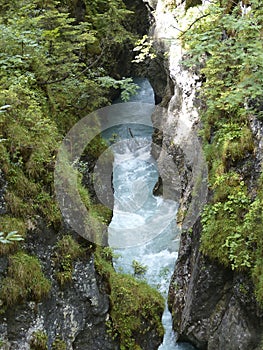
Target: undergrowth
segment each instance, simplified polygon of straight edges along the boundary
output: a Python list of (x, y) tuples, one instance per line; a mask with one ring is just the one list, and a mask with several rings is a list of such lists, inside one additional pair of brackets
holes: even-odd
[[(260, 1), (252, 0), (247, 13), (243, 13), (238, 3), (224, 1), (215, 1), (202, 10), (202, 14), (196, 11), (192, 26), (182, 36), (184, 45), (187, 50), (187, 58), (181, 63), (193, 70), (198, 70), (203, 79), (200, 97), (204, 103), (201, 111), (203, 124), (201, 134), (204, 145), (204, 152), (207, 160), (209, 172), (209, 186), (212, 199), (205, 207), (202, 216), (201, 251), (205, 254), (234, 270), (247, 270), (251, 275), (255, 284), (255, 291), (258, 301), (263, 304), (263, 274), (262, 203), (262, 177), (256, 182), (254, 178), (253, 192), (251, 189), (251, 174), (247, 173), (246, 166), (253, 162), (255, 147), (250, 122), (253, 117), (261, 121), (263, 117), (262, 105), (263, 87), (263, 56), (262, 35), (263, 13)], [(194, 13), (191, 8), (188, 15)]]
[(113, 339), (118, 338), (120, 342), (120, 348), (123, 350), (128, 350), (140, 349), (141, 340), (148, 332), (155, 331), (162, 338), (164, 331), (161, 321), (161, 317), (164, 310), (164, 300), (160, 293), (145, 282), (136, 279), (132, 276), (115, 272), (111, 262), (113, 254), (109, 247), (97, 249), (95, 257), (95, 265), (97, 270), (100, 275), (106, 277), (109, 282), (111, 292), (110, 297), (111, 306), (110, 313), (111, 318), (108, 323), (108, 331)]

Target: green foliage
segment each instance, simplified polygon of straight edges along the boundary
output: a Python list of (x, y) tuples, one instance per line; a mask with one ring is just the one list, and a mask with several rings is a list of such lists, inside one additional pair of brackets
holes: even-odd
[(102, 204), (93, 204), (92, 209), (95, 214), (95, 216), (101, 220), (106, 224), (108, 225), (111, 221), (112, 217), (112, 209), (111, 209), (107, 207)]
[(54, 258), (55, 263), (59, 272), (56, 273), (56, 277), (61, 286), (63, 286), (67, 283), (71, 282), (72, 280), (73, 266), (73, 262), (84, 254), (84, 249), (74, 240), (72, 236), (68, 235), (64, 235), (58, 242), (55, 247)]
[(22, 241), (23, 239), (20, 234), (17, 233), (17, 231), (12, 231), (6, 234), (4, 232), (0, 232), (0, 243), (5, 244), (9, 244), (18, 241)]
[(145, 274), (148, 268), (146, 265), (142, 265), (142, 264), (135, 260), (132, 261), (132, 266), (134, 270), (134, 275), (136, 276), (140, 276)]
[(51, 350), (67, 350), (67, 346), (65, 342), (61, 339), (60, 338), (56, 338), (52, 345)]
[(204, 209), (202, 216), (202, 222), (203, 228), (201, 240), (202, 244), (201, 251), (207, 253), (212, 257), (218, 259), (226, 265), (230, 262), (233, 269), (238, 268), (251, 267), (253, 254), (253, 237), (248, 235), (249, 233), (245, 224), (251, 202), (247, 195), (247, 192), (243, 185), (238, 192), (228, 195), (224, 202), (217, 201), (216, 203), (207, 205)]
[(162, 336), (164, 332), (161, 321), (161, 317), (164, 309), (164, 300), (161, 294), (156, 290), (149, 286), (146, 282), (140, 281), (131, 276), (115, 272), (111, 262), (113, 252), (108, 247), (96, 249), (95, 258), (95, 266), (99, 274), (108, 278), (110, 285), (111, 295), (110, 293), (111, 309), (110, 313), (111, 319), (108, 323), (109, 328), (109, 332), (113, 338), (119, 337), (120, 341), (120, 347), (122, 350), (129, 349), (140, 349), (140, 335), (144, 335), (154, 329)]
[(156, 58), (156, 53), (154, 52), (153, 45), (153, 41), (149, 39), (147, 35), (144, 35), (141, 39), (136, 42), (136, 45), (133, 50), (135, 52), (137, 52), (137, 54), (134, 59), (133, 62), (138, 63), (140, 63), (146, 60), (146, 58), (152, 59)]
[(21, 301), (28, 299), (38, 302), (49, 293), (51, 285), (48, 279), (43, 274), (39, 260), (35, 257), (34, 257), (22, 252), (19, 252), (9, 258), (9, 265), (7, 275), (2, 281), (2, 284), (0, 292), (0, 297), (6, 306), (13, 305)]
[(193, 69), (198, 69), (205, 78), (200, 92), (200, 96), (205, 104), (202, 112), (204, 149), (209, 168), (209, 181), (210, 189), (213, 195), (211, 202), (205, 207), (202, 216), (202, 222), (201, 249), (203, 253), (234, 269), (245, 269), (251, 272), (254, 280), (257, 299), (263, 303), (262, 236), (262, 178), (254, 193), (249, 193), (246, 187), (247, 174), (243, 174), (242, 164), (253, 155), (254, 149), (253, 137), (249, 125), (251, 114), (262, 120), (263, 70), (263, 58), (262, 33), (263, 15), (260, 2), (256, 0), (250, 1), (251, 10), (246, 14), (242, 13), (238, 3), (223, 1), (214, 1), (205, 9), (203, 15), (198, 14), (189, 29), (182, 36), (185, 46), (189, 50), (183, 64)]
[(115, 272), (114, 271), (112, 264), (112, 258), (114, 257), (114, 253), (110, 247), (101, 247), (97, 246), (96, 249), (95, 253), (95, 257), (94, 264), (95, 262), (95, 267), (99, 275), (106, 278), (108, 280), (109, 280), (110, 274)]
[(111, 311), (112, 325), (112, 334), (119, 335), (120, 337), (121, 349), (133, 349), (140, 344), (138, 342), (140, 336), (148, 332), (153, 329), (157, 330), (157, 331), (161, 337), (163, 334), (163, 328), (160, 320), (164, 306), (164, 301), (160, 294), (154, 289), (148, 286), (146, 283), (137, 281), (129, 275), (124, 275), (113, 273), (110, 278), (111, 288), (111, 303), (112, 307)]
[(18, 240), (12, 240), (11, 243), (13, 244), (7, 244), (3, 242), (2, 243), (0, 238), (0, 255), (3, 254), (7, 254), (11, 252), (13, 252), (18, 248), (19, 244), (19, 242), (23, 240), (23, 236), (24, 237), (26, 232), (26, 228), (25, 224), (23, 220), (11, 217), (7, 215), (2, 215), (0, 218), (0, 226), (1, 230), (5, 233), (10, 231), (13, 232), (17, 232), (17, 238), (21, 238)]
[(30, 350), (48, 350), (47, 341), (48, 341), (48, 337), (46, 333), (42, 331), (38, 330), (39, 331), (35, 331), (32, 335), (32, 337), (30, 341)]
[[(106, 151), (108, 147), (106, 141), (99, 135), (96, 136), (96, 137), (92, 139), (92, 140), (87, 146), (84, 152), (84, 153), (90, 155), (88, 156), (95, 158), (93, 159), (98, 159), (101, 154), (105, 151)], [(99, 130), (98, 128), (98, 132), (99, 134)]]
[(213, 156), (218, 158), (222, 160), (225, 168), (227, 167), (227, 163), (230, 162), (232, 163), (244, 158), (248, 154), (254, 150), (254, 146), (252, 133), (250, 129), (246, 126), (241, 124), (233, 123), (227, 123), (221, 125), (215, 136), (214, 143), (213, 142), (214, 149), (213, 147), (214, 152)]
[(122, 100), (127, 102), (129, 100), (130, 96), (136, 93), (136, 92), (139, 88), (135, 83), (134, 85), (132, 78), (124, 78), (121, 80), (115, 80), (115, 79), (108, 76), (103, 76), (105, 77), (99, 77), (98, 80), (102, 87), (107, 88), (121, 89), (121, 98)]
[(202, 95), (206, 102), (206, 110), (204, 114), (205, 121), (215, 124), (216, 121), (225, 118), (231, 118), (239, 122), (252, 111), (260, 118), (262, 112), (253, 107), (253, 102), (262, 96), (263, 88), (262, 80), (263, 66), (263, 55), (261, 35), (261, 29), (263, 17), (258, 0), (252, 0), (251, 5), (252, 11), (247, 15), (241, 16), (239, 4), (232, 9), (224, 5), (220, 6), (219, 2), (213, 2), (207, 9), (207, 16), (197, 21), (185, 35), (185, 43), (187, 43), (191, 57), (188, 61), (184, 63), (190, 66), (194, 65), (200, 67), (200, 62), (205, 64), (201, 71), (205, 75), (206, 79), (202, 89)]
[[(126, 44), (130, 46), (135, 37), (125, 29), (125, 20), (130, 14), (121, 0), (103, 1), (105, 0), (85, 1), (86, 13), (80, 15), (76, 9), (77, 5), (75, 1), (55, 1), (24, 0), (12, 1), (0, 0), (1, 15), (0, 30), (0, 62), (1, 66), (0, 79), (1, 90), (0, 95), (0, 165), (8, 184), (5, 198), (9, 215), (18, 220), (22, 219), (25, 226), (29, 219), (34, 223), (40, 215), (57, 229), (61, 222), (61, 216), (54, 197), (53, 173), (58, 145), (67, 131), (80, 119), (96, 109), (109, 103), (109, 94), (112, 86), (105, 84), (108, 78), (116, 83), (121, 90), (124, 99), (137, 88), (127, 79), (120, 80), (116, 71), (118, 64), (116, 57)], [(91, 157), (95, 157), (107, 147), (99, 136), (87, 149)], [(23, 236), (19, 227), (10, 224), (0, 229), (4, 232), (16, 231)], [(17, 248), (17, 243), (7, 248), (0, 244), (0, 252), (8, 253)], [(94, 216), (98, 217), (106, 213), (99, 207), (94, 209)]]

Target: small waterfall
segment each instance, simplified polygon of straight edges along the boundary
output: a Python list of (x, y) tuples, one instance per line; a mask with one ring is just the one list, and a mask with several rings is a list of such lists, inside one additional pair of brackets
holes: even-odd
[[(153, 195), (153, 189), (158, 178), (158, 171), (156, 163), (151, 154), (151, 137), (153, 129), (150, 125), (150, 114), (148, 125), (138, 124), (129, 124), (130, 120), (110, 131), (114, 134), (117, 141), (112, 147), (114, 155), (113, 177), (114, 197), (114, 204), (113, 217), (109, 229), (109, 244), (113, 247), (119, 247), (115, 251), (120, 257), (114, 262), (116, 270), (131, 274), (135, 273), (132, 266), (134, 260), (143, 266), (147, 267), (144, 277), (148, 283), (158, 289), (166, 299), (170, 281), (177, 255), (179, 240), (179, 230), (176, 226), (176, 213), (179, 205), (171, 200), (167, 200)], [(164, 342), (160, 345), (159, 350), (187, 350), (194, 349), (191, 345), (183, 343), (176, 343), (174, 333), (172, 329), (172, 318), (167, 306), (162, 319), (165, 330)], [(153, 91), (147, 79), (140, 79), (135, 82), (141, 87), (138, 94), (131, 100), (154, 104)]]

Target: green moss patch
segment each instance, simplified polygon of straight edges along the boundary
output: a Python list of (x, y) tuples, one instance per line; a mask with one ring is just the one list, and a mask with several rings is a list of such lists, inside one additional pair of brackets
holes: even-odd
[(56, 266), (57, 270), (56, 277), (61, 286), (63, 286), (67, 283), (72, 282), (73, 266), (73, 262), (78, 258), (84, 253), (84, 249), (74, 240), (72, 236), (66, 235), (61, 238), (58, 242), (55, 247), (54, 255), (54, 259)]
[(13, 305), (19, 302), (28, 299), (38, 302), (44, 297), (48, 295), (51, 287), (51, 283), (43, 274), (39, 260), (35, 257), (34, 257), (22, 252), (19, 252), (9, 258), (9, 265), (6, 277), (2, 280), (2, 284), (0, 292), (0, 297), (5, 305)]
[(161, 320), (162, 314), (164, 310), (164, 300), (160, 293), (151, 287), (145, 282), (138, 280), (130, 275), (116, 273), (111, 264), (112, 254), (113, 254), (109, 247), (97, 249), (95, 256), (95, 266), (100, 275), (108, 278), (111, 292), (110, 296), (111, 306), (111, 312), (110, 310), (111, 319), (108, 324), (109, 326), (109, 332), (113, 338), (119, 337), (122, 350), (131, 349), (129, 350), (141, 349), (140, 344), (144, 336), (149, 332), (154, 331), (162, 338), (164, 331)]

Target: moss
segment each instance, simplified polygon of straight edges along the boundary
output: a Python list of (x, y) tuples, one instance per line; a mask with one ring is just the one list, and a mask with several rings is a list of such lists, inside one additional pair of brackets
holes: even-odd
[(252, 154), (254, 150), (253, 136), (250, 128), (245, 125), (229, 122), (231, 123), (219, 123), (218, 126), (219, 129), (215, 132), (214, 138), (211, 144), (206, 142), (204, 149), (205, 154), (210, 170), (210, 175), (214, 176), (219, 173), (220, 175), (228, 171), (231, 166), (238, 161), (244, 159), (248, 154)]
[(221, 202), (227, 200), (227, 199), (229, 195), (233, 195), (241, 190), (244, 185), (244, 183), (242, 180), (242, 176), (234, 171), (230, 171), (230, 172), (219, 174), (221, 173), (215, 174), (215, 175), (211, 180), (211, 188), (213, 191), (213, 202)]
[(56, 338), (54, 342), (52, 344), (51, 350), (67, 350), (67, 346), (65, 342), (66, 341), (61, 340), (63, 339), (57, 338)]
[(138, 281), (131, 276), (114, 273), (112, 273), (110, 277), (111, 293), (110, 297), (111, 303), (112, 333), (120, 337), (121, 349), (133, 349), (140, 344), (140, 338), (149, 331), (155, 330), (161, 338), (164, 333), (163, 327), (161, 323), (161, 318), (164, 308), (164, 301), (162, 297), (159, 293), (144, 282)]
[(235, 162), (245, 157), (247, 153), (252, 153), (254, 149), (254, 145), (252, 133), (250, 129), (246, 126), (242, 126), (244, 127), (239, 127), (234, 131), (238, 134), (236, 136), (231, 133), (227, 134), (223, 128), (224, 136), (224, 140), (222, 144), (222, 159), (225, 165), (228, 160)]
[(72, 236), (66, 235), (59, 240), (55, 248), (54, 259), (57, 269), (56, 277), (61, 286), (63, 286), (67, 283), (71, 282), (72, 280), (73, 266), (73, 262), (78, 258), (84, 253), (84, 249), (74, 240)]
[[(108, 146), (105, 140), (99, 135), (98, 135), (89, 143), (84, 152), (84, 154), (88, 154), (91, 157), (95, 159), (98, 159), (101, 154), (108, 149)], [(96, 133), (100, 132), (100, 128), (98, 128)]]
[(51, 286), (50, 282), (43, 274), (39, 260), (35, 257), (29, 255), (23, 252), (19, 252), (9, 258), (9, 265), (6, 277), (2, 280), (2, 284), (0, 292), (0, 297), (5, 305), (13, 305), (19, 302), (28, 299), (38, 302), (49, 293)]
[(93, 206), (93, 210), (97, 217), (102, 219), (106, 224), (109, 224), (111, 222), (112, 216), (112, 211), (111, 209), (107, 207), (102, 204), (94, 204)]
[(96, 270), (100, 276), (101, 276), (108, 280), (110, 278), (110, 274), (114, 272), (114, 270), (112, 264), (113, 250), (109, 247), (105, 247), (103, 248), (99, 246), (97, 246), (95, 252), (95, 258), (94, 262)]
[(35, 205), (35, 209), (39, 211), (46, 219), (48, 223), (48, 225), (52, 224), (55, 228), (59, 227), (62, 219), (60, 210), (57, 203), (56, 199), (52, 196), (43, 190), (41, 190), (39, 194), (36, 197), (36, 199), (37, 205)]
[(233, 269), (237, 268), (238, 269), (252, 266), (251, 265), (252, 255), (249, 253), (253, 251), (253, 237), (249, 238), (246, 225), (245, 224), (249, 225), (248, 213), (251, 202), (248, 196), (244, 183), (235, 193), (228, 195), (224, 202), (220, 202), (218, 201), (212, 204), (208, 204), (204, 209), (202, 216), (202, 223), (203, 227), (201, 239), (201, 251), (204, 253), (226, 265), (232, 264), (231, 265)]
[(47, 350), (48, 348), (47, 344), (48, 338), (47, 334), (45, 332), (38, 330), (33, 333), (30, 342), (30, 350)]
[(113, 338), (119, 337), (122, 350), (129, 349), (140, 349), (140, 339), (148, 332), (156, 330), (161, 338), (164, 333), (163, 327), (161, 321), (161, 317), (164, 310), (164, 300), (160, 293), (151, 287), (145, 282), (137, 280), (133, 276), (116, 273), (111, 264), (111, 251), (110, 255), (107, 248), (97, 248), (95, 255), (95, 265), (98, 272), (109, 280), (111, 293), (110, 295), (111, 307), (110, 316), (111, 314), (111, 322), (109, 322), (109, 331)]

